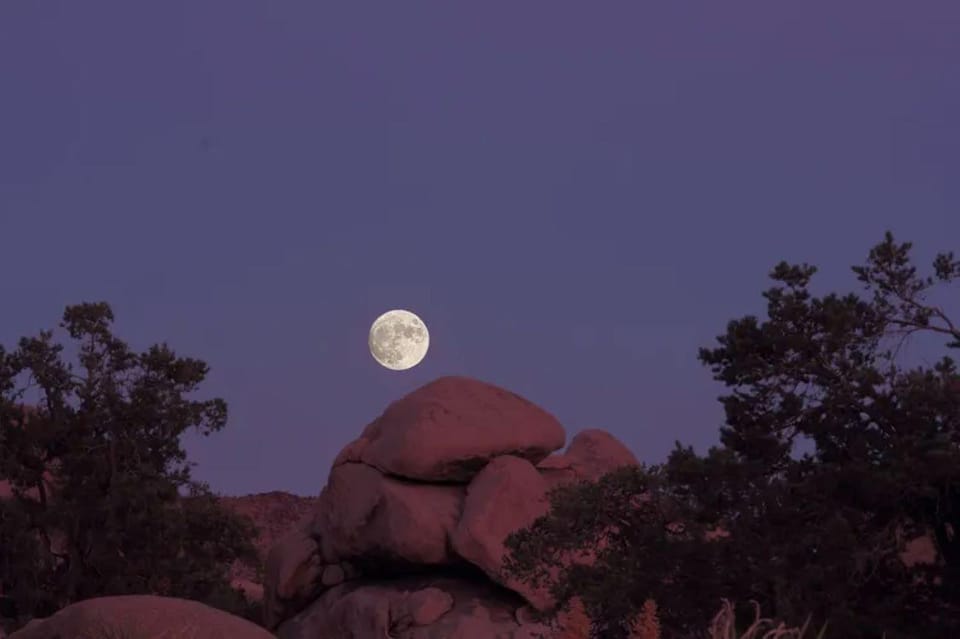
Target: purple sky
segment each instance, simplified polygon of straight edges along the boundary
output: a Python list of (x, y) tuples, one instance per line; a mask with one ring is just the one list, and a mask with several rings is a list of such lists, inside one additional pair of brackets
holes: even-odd
[[(441, 375), (463, 374), (505, 386), (555, 413), (571, 434), (584, 427), (608, 428), (647, 462), (661, 461), (678, 438), (702, 451), (717, 439), (720, 388), (695, 357), (734, 317), (762, 311), (768, 271), (780, 259), (819, 265), (818, 291), (853, 288), (852, 266), (887, 230), (916, 242), (920, 258), (960, 246), (960, 5), (956, 0), (831, 2), (674, 2), (348, 3), (168, 0), (160, 3), (6, 1), (0, 8), (0, 344), (57, 324), (65, 304), (103, 299), (114, 305), (117, 332), (139, 349), (165, 339), (181, 354), (203, 358), (213, 367), (205, 392), (228, 400), (232, 419), (223, 434), (188, 444), (200, 478), (226, 494), (279, 490), (317, 494), (335, 454), (392, 400)], [(366, 349), (369, 323), (394, 306), (419, 313), (431, 329), (432, 347), (422, 365), (401, 374), (378, 367)]]

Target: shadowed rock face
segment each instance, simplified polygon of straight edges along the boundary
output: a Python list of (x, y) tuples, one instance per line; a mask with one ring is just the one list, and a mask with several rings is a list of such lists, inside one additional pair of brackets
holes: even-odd
[(521, 397), (495, 386), (463, 377), (438, 379), (394, 403), (338, 455), (312, 515), (302, 520), (271, 548), (266, 561), (264, 608), (266, 625), (284, 639), (332, 637), (415, 639), (527, 639), (547, 630), (517, 610), (544, 610), (552, 603), (548, 594), (503, 578), (500, 573), (506, 552), (503, 542), (510, 533), (528, 526), (548, 509), (547, 492), (553, 486), (582, 479), (593, 479), (622, 465), (638, 463), (625, 446), (603, 430), (588, 430), (577, 435), (565, 453), (551, 456), (565, 441), (564, 429), (552, 416)]
[(269, 550), (276, 543), (298, 522), (311, 514), (317, 503), (317, 497), (304, 497), (277, 491), (265, 493), (232, 497), (221, 497), (220, 502), (228, 509), (243, 516), (249, 517), (257, 528), (258, 533), (254, 543), (257, 549), (259, 562), (252, 564), (236, 562), (231, 566), (230, 577), (234, 586), (243, 590), (248, 599), (252, 601), (261, 601), (263, 597), (262, 568)]
[[(282, 639), (298, 639), (304, 637), (354, 637), (358, 638), (391, 637), (409, 639), (443, 639), (455, 637), (464, 639), (519, 638), (516, 610), (524, 604), (522, 600), (487, 583), (439, 576), (417, 576), (372, 582), (359, 580), (327, 590), (307, 608), (280, 626), (276, 634)], [(529, 631), (536, 624), (526, 624)]]

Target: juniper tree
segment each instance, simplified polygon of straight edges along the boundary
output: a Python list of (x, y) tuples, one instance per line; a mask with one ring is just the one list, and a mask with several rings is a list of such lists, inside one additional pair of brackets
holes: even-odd
[(222, 399), (197, 400), (192, 397), (208, 373), (208, 366), (200, 360), (179, 356), (164, 343), (137, 353), (112, 333), (113, 312), (107, 303), (87, 303), (66, 307), (61, 324), (77, 355), (73, 361), (51, 331), (21, 339), (13, 350), (0, 349), (0, 479), (10, 482), (13, 498), (0, 501), (0, 581), (25, 616), (46, 615), (67, 604), (89, 597), (114, 594), (153, 593), (210, 601), (235, 610), (243, 599), (229, 588), (226, 571), (233, 560), (253, 558), (253, 524), (221, 508), (207, 486), (194, 480), (181, 439), (192, 428), (207, 436), (225, 428), (228, 408)]
[[(830, 637), (887, 639), (960, 635), (960, 377), (947, 349), (960, 348), (960, 327), (928, 296), (932, 289), (960, 279), (960, 262), (949, 252), (935, 257), (932, 276), (920, 277), (910, 259), (911, 243), (897, 243), (890, 232), (854, 270), (863, 293), (812, 295), (809, 286), (817, 268), (780, 262), (770, 274), (776, 284), (764, 293), (767, 318), (747, 316), (730, 322), (714, 347), (700, 349), (699, 358), (728, 389), (720, 399), (726, 413), (719, 443), (702, 456), (679, 443), (664, 464), (616, 472), (596, 485), (582, 484), (555, 492), (553, 512), (507, 540), (512, 554), (506, 570), (523, 579), (545, 577), (536, 566), (554, 561), (571, 547), (603, 540), (607, 548), (592, 567), (574, 566), (548, 582), (562, 602), (578, 593), (595, 617), (597, 637), (620, 637), (647, 597), (656, 599), (664, 621), (664, 636), (696, 636), (722, 598), (758, 601), (766, 614), (799, 626), (811, 615), (815, 626), (829, 620)], [(903, 368), (899, 356), (907, 338), (920, 333), (944, 338), (944, 357), (931, 367)], [(929, 531), (941, 560), (937, 565), (906, 567), (899, 557), (908, 538)], [(660, 513), (637, 509), (635, 496), (642, 492), (684, 521), (689, 533), (679, 544)], [(705, 542), (704, 532), (719, 525), (730, 535)]]

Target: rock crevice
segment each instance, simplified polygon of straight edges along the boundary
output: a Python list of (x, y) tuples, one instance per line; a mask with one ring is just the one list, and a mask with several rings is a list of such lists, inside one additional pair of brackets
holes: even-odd
[(595, 478), (619, 466), (638, 463), (625, 446), (603, 430), (586, 430), (578, 434), (564, 453), (551, 455), (565, 445), (565, 430), (553, 416), (521, 397), (490, 384), (463, 377), (447, 377), (436, 380), (393, 403), (338, 455), (313, 511), (271, 549), (266, 560), (264, 609), (266, 625), (283, 639), (335, 637), (414, 639), (527, 639), (547, 630), (517, 610), (544, 610), (552, 604), (549, 594), (502, 577), (505, 538), (547, 512), (549, 488), (572, 481)]

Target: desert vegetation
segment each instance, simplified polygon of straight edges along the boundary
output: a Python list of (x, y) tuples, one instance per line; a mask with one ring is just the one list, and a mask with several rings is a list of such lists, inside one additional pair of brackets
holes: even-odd
[[(614, 639), (935, 638), (960, 635), (960, 375), (947, 350), (960, 348), (960, 329), (933, 296), (960, 277), (960, 263), (950, 252), (935, 257), (932, 275), (921, 277), (910, 260), (911, 246), (888, 235), (870, 251), (866, 264), (854, 268), (864, 293), (812, 295), (813, 266), (778, 264), (770, 274), (776, 285), (764, 292), (768, 317), (747, 316), (730, 322), (714, 347), (700, 349), (699, 358), (727, 388), (719, 444), (702, 455), (680, 443), (662, 464), (625, 466), (596, 480), (561, 485), (550, 493), (552, 511), (508, 538), (507, 573), (526, 582), (548, 586), (559, 604), (546, 618), (564, 621), (566, 637)], [(195, 600), (259, 621), (257, 610), (230, 586), (230, 567), (240, 560), (256, 563), (253, 526), (194, 478), (180, 439), (189, 428), (210, 435), (226, 427), (228, 409), (222, 399), (195, 399), (208, 367), (161, 344), (138, 354), (112, 333), (113, 313), (105, 302), (68, 306), (60, 323), (70, 340), (56, 343), (52, 330), (21, 339), (11, 351), (0, 346), (0, 477), (7, 493), (0, 501), (0, 588), (21, 619), (46, 616), (76, 601), (116, 594), (156, 594)], [(930, 367), (906, 367), (900, 362), (909, 337), (938, 339), (945, 356)], [(934, 562), (912, 563), (901, 560), (907, 540), (927, 534), (937, 552)], [(587, 549), (593, 561), (569, 561)]]
[[(910, 337), (934, 337), (947, 349), (960, 348), (960, 328), (931, 296), (960, 277), (960, 264), (950, 252), (935, 257), (932, 275), (921, 277), (910, 260), (911, 243), (898, 243), (889, 232), (870, 252), (866, 264), (853, 269), (866, 294), (814, 296), (809, 289), (814, 266), (779, 264), (770, 275), (777, 284), (765, 292), (767, 318), (748, 316), (730, 322), (714, 348), (701, 348), (699, 358), (730, 391), (720, 399), (727, 413), (720, 444), (701, 456), (678, 442), (665, 464), (623, 468), (595, 482), (559, 487), (551, 494), (552, 511), (507, 541), (513, 554), (505, 570), (518, 577), (549, 586), (561, 602), (582, 599), (595, 637), (625, 638), (646, 600), (656, 601), (664, 637), (705, 636), (718, 600), (753, 600), (769, 615), (795, 627), (829, 624), (830, 635), (847, 639), (960, 636), (960, 397), (960, 379), (954, 361), (946, 355), (931, 367), (903, 367), (900, 351)], [(906, 540), (924, 534), (931, 536), (938, 558), (932, 563), (908, 565), (901, 558)], [(751, 624), (749, 608), (727, 608), (725, 629), (743, 631)], [(564, 561), (580, 548), (600, 549), (593, 563)]]
[[(44, 617), (73, 602), (102, 595), (151, 593), (199, 600), (240, 614), (253, 615), (242, 596), (231, 588), (226, 575), (232, 561), (254, 557), (251, 523), (223, 508), (209, 488), (193, 479), (180, 436), (191, 427), (207, 435), (224, 428), (228, 411), (223, 399), (197, 400), (191, 398), (208, 372), (205, 362), (177, 356), (166, 344), (156, 345), (139, 354), (111, 333), (112, 311), (106, 303), (86, 303), (66, 308), (61, 325), (71, 340), (69, 349), (54, 340), (52, 330), (21, 339), (13, 351), (0, 347), (0, 476), (9, 495), (0, 501), (0, 587), (21, 618)], [(66, 356), (74, 352), (76, 363)]]

